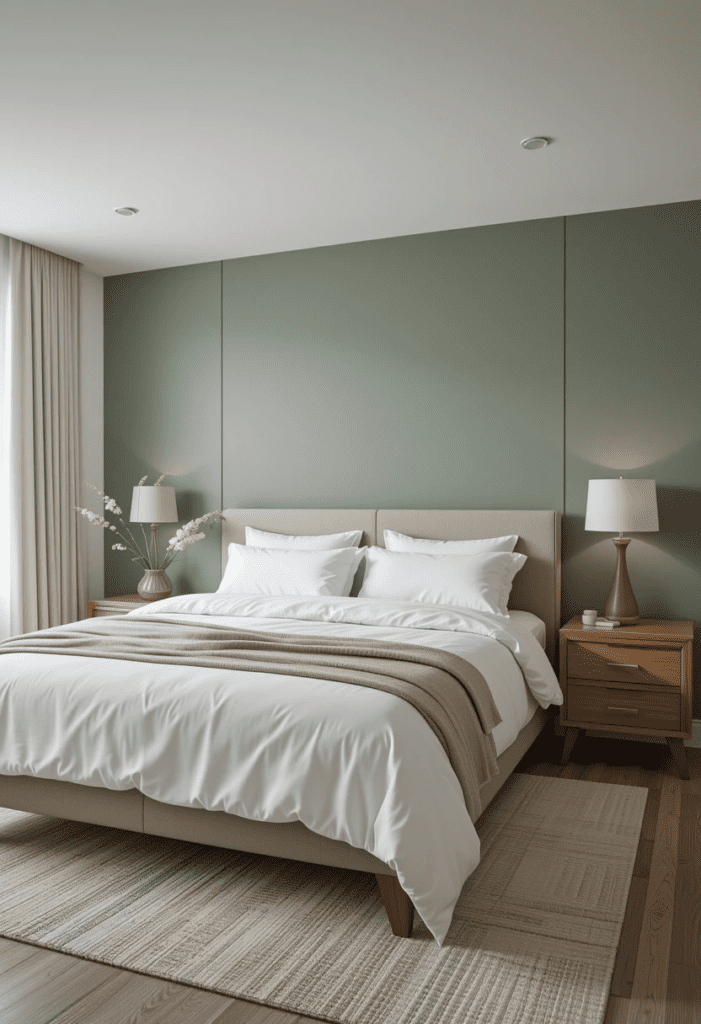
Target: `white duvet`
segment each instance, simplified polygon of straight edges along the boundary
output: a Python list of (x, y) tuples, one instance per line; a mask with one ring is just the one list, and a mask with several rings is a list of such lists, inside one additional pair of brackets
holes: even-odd
[[(302, 821), (310, 830), (368, 851), (391, 866), (439, 945), (444, 940), (461, 887), (479, 861), (479, 840), (466, 811), (460, 785), (435, 734), (412, 706), (391, 694), (342, 683), (288, 676), (53, 655), (10, 654), (0, 657), (0, 775), (32, 775), (119, 790), (136, 788), (151, 798), (170, 804), (223, 811), (262, 821)], [(506, 618), (439, 607), (359, 598), (260, 598), (218, 594), (177, 597), (129, 613), (134, 617), (158, 616), (278, 632), (366, 637), (446, 648), (472, 662), (486, 677), (503, 721), (493, 732), (498, 754), (510, 745), (539, 705), (560, 704), (563, 698), (554, 673), (525, 613)]]

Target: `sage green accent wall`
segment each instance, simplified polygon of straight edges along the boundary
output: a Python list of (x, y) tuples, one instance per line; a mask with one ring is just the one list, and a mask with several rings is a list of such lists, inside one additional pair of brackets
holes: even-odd
[(222, 471), (225, 506), (320, 507), (560, 507), (562, 500), (563, 220), (553, 219), (397, 238), (226, 261), (223, 267), (223, 421), (226, 454)]
[[(152, 485), (161, 473), (170, 474), (164, 483), (175, 486), (181, 524), (221, 505), (221, 264), (216, 262), (107, 278), (105, 284), (105, 492), (117, 500), (128, 526), (132, 488), (145, 474)], [(221, 579), (220, 534), (217, 527), (204, 539), (178, 556), (167, 571), (175, 593), (211, 591)], [(105, 561), (106, 595), (134, 592), (143, 573), (124, 552), (112, 552), (115, 535), (107, 532)], [(161, 552), (178, 526), (165, 524), (159, 528)]]
[(701, 651), (698, 641), (701, 609), (701, 205), (698, 201), (566, 218), (567, 283), (566, 460), (566, 556), (564, 576), (564, 604), (569, 615), (586, 606), (604, 608), (615, 566), (614, 546), (607, 535), (583, 531), (588, 479), (621, 475), (656, 479), (661, 532), (632, 536), (627, 555), (629, 574), (642, 615), (696, 620), (694, 718), (701, 718)]
[[(105, 488), (128, 510), (132, 485), (145, 474), (171, 473), (183, 519), (223, 506), (497, 507), (560, 508), (565, 515), (564, 605), (567, 616), (587, 605), (603, 609), (613, 572), (614, 550), (608, 537), (582, 530), (588, 478), (620, 475), (654, 477), (658, 484), (661, 532), (636, 536), (627, 550), (631, 577), (642, 615), (688, 618), (701, 619), (701, 201), (428, 234), (198, 265), (105, 279)], [(212, 590), (220, 579), (218, 541), (214, 534), (172, 565), (174, 592)], [(107, 550), (107, 594), (134, 591), (140, 572)], [(695, 718), (701, 718), (701, 650), (696, 646)]]

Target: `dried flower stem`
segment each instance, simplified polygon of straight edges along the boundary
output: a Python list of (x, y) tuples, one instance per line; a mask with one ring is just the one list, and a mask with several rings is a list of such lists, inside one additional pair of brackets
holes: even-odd
[[(94, 525), (115, 533), (122, 543), (113, 545), (113, 550), (126, 550), (132, 554), (132, 561), (137, 562), (144, 570), (155, 569), (165, 570), (175, 556), (193, 543), (205, 538), (205, 534), (200, 527), (211, 519), (222, 520), (221, 511), (213, 511), (191, 521), (179, 529), (169, 542), (160, 565), (158, 563), (158, 555), (155, 539), (152, 552), (143, 524), (140, 524), (143, 538), (143, 549), (122, 518), (122, 511), (114, 500), (93, 485), (86, 482), (88, 487), (95, 491), (103, 500), (105, 512), (113, 515), (126, 533), (124, 533), (104, 516), (84, 508), (74, 508)], [(141, 487), (145, 482), (147, 477), (143, 477), (139, 483)], [(157, 487), (165, 475), (164, 473), (156, 483)]]

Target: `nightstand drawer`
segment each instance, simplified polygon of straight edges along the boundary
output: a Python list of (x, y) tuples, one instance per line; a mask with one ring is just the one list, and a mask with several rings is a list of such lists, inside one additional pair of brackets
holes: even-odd
[(569, 677), (601, 680), (620, 681), (639, 684), (681, 687), (681, 651), (665, 648), (639, 648), (616, 644), (577, 641), (568, 643), (567, 652), (567, 672)]
[(681, 694), (644, 690), (619, 689), (578, 685), (570, 680), (567, 689), (567, 720), (597, 723), (607, 725), (624, 725), (659, 730), (679, 731), (681, 726)]

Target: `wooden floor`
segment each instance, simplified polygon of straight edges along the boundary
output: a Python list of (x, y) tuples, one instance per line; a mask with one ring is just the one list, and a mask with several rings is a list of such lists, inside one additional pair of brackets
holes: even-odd
[[(605, 1024), (701, 1024), (701, 749), (688, 749), (692, 780), (680, 782), (665, 746), (579, 736), (568, 767), (558, 766), (562, 740), (547, 730), (517, 768), (535, 774), (647, 787), (649, 792), (640, 845), (615, 967)], [(0, 938), (0, 1024), (178, 1024), (299, 1024), (310, 1019), (97, 964)]]
[(558, 761), (563, 739), (551, 735), (541, 744), (534, 745), (517, 769), (529, 773), (645, 787), (649, 790), (642, 832), (613, 975), (605, 1024), (701, 1024), (701, 749), (687, 749), (691, 777), (689, 781), (680, 780), (667, 745), (579, 736), (568, 765), (562, 769)]

